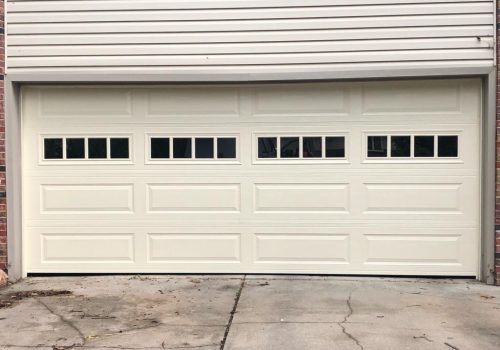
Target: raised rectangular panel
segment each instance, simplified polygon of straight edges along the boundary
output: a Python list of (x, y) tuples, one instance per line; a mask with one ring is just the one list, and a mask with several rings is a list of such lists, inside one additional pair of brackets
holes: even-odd
[(175, 116), (239, 116), (239, 92), (237, 88), (216, 87), (212, 86), (210, 87), (153, 89), (148, 92), (147, 107), (149, 116), (166, 116), (170, 117)]
[(436, 80), (434, 81), (413, 82), (409, 81), (379, 82), (365, 83), (362, 87), (362, 108), (363, 114), (404, 114), (425, 113), (436, 114), (449, 112), (456, 113), (460, 111), (460, 102), (461, 97), (459, 80)]
[(345, 87), (326, 84), (308, 84), (306, 85), (277, 85), (265, 87), (260, 87), (255, 90), (253, 102), (253, 114), (256, 116), (304, 116), (343, 114), (349, 113), (349, 95), (346, 91)]
[(150, 184), (148, 187), (148, 210), (151, 212), (239, 212), (240, 208), (240, 184)]
[(134, 207), (133, 202), (133, 184), (120, 185), (108, 184), (72, 184), (70, 185), (62, 184), (60, 185), (41, 185), (41, 212), (50, 213), (58, 212), (87, 213), (101, 213), (103, 214), (117, 212), (132, 212)]
[(255, 255), (256, 262), (289, 263), (349, 263), (349, 236), (341, 234), (288, 234), (284, 233), (272, 234), (261, 234), (259, 233), (255, 235), (256, 242)]
[(62, 88), (44, 88), (40, 90), (40, 115), (43, 117), (66, 117), (68, 118), (81, 116), (104, 117), (111, 117), (128, 116), (132, 115), (132, 102), (131, 91), (127, 89), (115, 89), (91, 87), (91, 88), (80, 87), (76, 88), (70, 87)]
[(443, 235), (445, 234), (402, 234), (366, 234), (365, 236), (367, 247), (365, 264), (383, 264), (406, 265), (415, 265), (434, 264), (438, 265), (451, 264), (461, 264), (461, 251), (460, 247), (461, 235), (455, 234)]
[(378, 184), (365, 184), (366, 196), (366, 204), (365, 213), (377, 213), (381, 214), (404, 213), (424, 214), (455, 213), (460, 213), (460, 194), (461, 184), (424, 184), (420, 183)]
[(203, 262), (215, 263), (220, 262), (239, 262), (240, 258), (240, 235), (231, 233), (209, 234), (175, 233), (152, 233), (148, 235), (148, 261), (153, 262), (194, 262), (198, 263)]
[(134, 262), (134, 243), (133, 234), (126, 234), (96, 233), (94, 232), (90, 234), (74, 234), (70, 233), (64, 234), (53, 234), (47, 233), (41, 235), (42, 253), (42, 262), (83, 262), (95, 263), (102, 262), (106, 263), (117, 262)]
[(348, 212), (349, 208), (349, 188), (348, 184), (297, 184), (290, 183), (286, 184), (255, 184), (255, 212), (290, 212), (301, 213), (323, 212), (327, 213), (340, 212)]

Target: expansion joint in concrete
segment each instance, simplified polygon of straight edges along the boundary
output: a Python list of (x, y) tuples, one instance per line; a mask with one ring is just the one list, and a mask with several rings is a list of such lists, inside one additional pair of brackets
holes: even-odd
[(220, 349), (220, 350), (224, 350), (227, 338), (234, 318), (243, 289), (245, 285), (246, 279), (246, 275), (244, 275), (241, 280), (240, 286), (238, 290), (236, 295), (234, 304), (232, 309), (230, 315), (225, 331), (224, 336), (221, 342)]

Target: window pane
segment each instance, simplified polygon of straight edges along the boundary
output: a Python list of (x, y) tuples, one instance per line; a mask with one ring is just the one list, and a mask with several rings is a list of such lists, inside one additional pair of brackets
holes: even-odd
[(168, 159), (170, 156), (170, 139), (168, 138), (158, 138), (154, 137), (156, 138), (151, 138), (151, 158), (154, 159)]
[(387, 157), (387, 136), (368, 136), (367, 143), (367, 153), (368, 157)]
[(114, 159), (128, 159), (129, 157), (129, 139), (127, 138), (111, 138), (110, 140), (111, 154), (111, 158)]
[(236, 138), (218, 138), (217, 141), (217, 157), (220, 159), (232, 158), (236, 158)]
[(89, 159), (106, 159), (107, 157), (107, 139), (105, 138), (89, 138), (88, 141), (88, 155)]
[(433, 157), (434, 155), (434, 136), (415, 136), (415, 157)]
[(207, 159), (214, 158), (214, 142), (213, 138), (196, 138), (195, 141), (195, 158), (200, 158)]
[(298, 158), (299, 156), (299, 137), (281, 137), (280, 148), (281, 146), (280, 154), (281, 158)]
[(458, 155), (458, 136), (438, 136), (438, 156), (441, 157), (457, 157)]
[(69, 159), (80, 159), (85, 158), (85, 142), (84, 138), (67, 138), (66, 141), (66, 158)]
[(174, 138), (173, 141), (173, 154), (174, 158), (191, 158), (192, 151), (191, 150), (192, 146), (191, 145), (191, 139), (189, 138)]
[(63, 147), (62, 149), (63, 139), (61, 138), (45, 138), (44, 141), (44, 158), (47, 159), (62, 159), (63, 157)]
[(259, 137), (258, 140), (258, 157), (261, 158), (276, 158), (277, 156), (277, 138), (275, 137)]
[(321, 137), (304, 137), (303, 140), (303, 157), (307, 158), (314, 157), (321, 157), (322, 155), (322, 142)]
[(344, 158), (345, 156), (345, 141), (344, 137), (326, 137), (325, 141), (326, 153), (326, 157), (337, 158)]
[(411, 153), (411, 137), (409, 136), (392, 136), (391, 139), (391, 156), (394, 157), (410, 157)]

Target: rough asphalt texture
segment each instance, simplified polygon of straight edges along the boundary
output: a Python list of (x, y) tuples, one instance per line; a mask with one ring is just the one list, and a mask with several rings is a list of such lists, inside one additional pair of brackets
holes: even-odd
[(0, 290), (0, 349), (34, 349), (51, 350), (74, 349), (175, 349), (226, 350), (248, 349), (257, 350), (321, 350), (354, 349), (371, 350), (433, 349), (454, 350), (500, 350), (500, 288), (486, 285), (470, 280), (331, 277), (249, 276), (139, 276), (30, 278)]

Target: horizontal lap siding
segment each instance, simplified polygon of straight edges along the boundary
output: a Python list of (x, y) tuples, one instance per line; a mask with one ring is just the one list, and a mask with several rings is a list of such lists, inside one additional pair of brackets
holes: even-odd
[(341, 0), (223, 0), (163, 1), (157, 0), (135, 1), (124, 0), (78, 1), (7, 1), (8, 21), (7, 66), (8, 72), (101, 71), (102, 67), (125, 70), (129, 68), (137, 72), (166, 67), (170, 73), (214, 73), (223, 70), (233, 73), (283, 72), (293, 66), (299, 71), (338, 70), (358, 67), (388, 69), (404, 65), (460, 66), (488, 66), (493, 64), (493, 1), (463, 1), (363, 0), (354, 2)]

